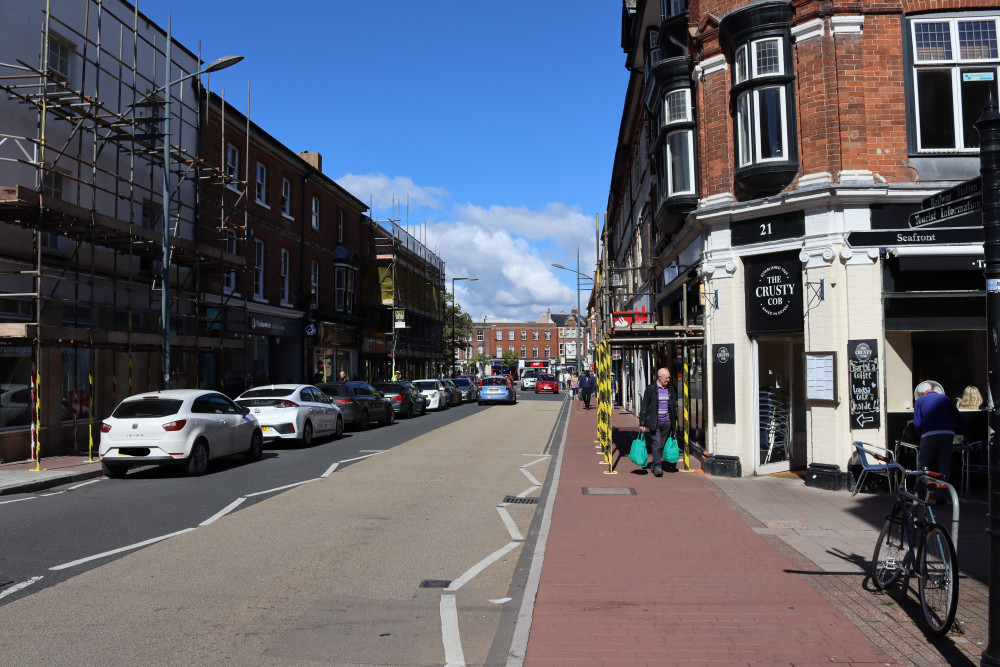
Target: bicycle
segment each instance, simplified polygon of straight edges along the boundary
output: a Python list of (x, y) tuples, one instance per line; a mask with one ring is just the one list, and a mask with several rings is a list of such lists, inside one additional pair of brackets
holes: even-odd
[[(954, 622), (959, 592), (959, 577), (956, 547), (948, 530), (936, 521), (931, 504), (931, 496), (935, 491), (947, 489), (950, 493), (954, 509), (953, 527), (957, 526), (958, 500), (954, 487), (941, 479), (942, 475), (927, 470), (909, 471), (893, 460), (887, 463), (890, 474), (895, 473), (899, 480), (896, 485), (896, 497), (877, 541), (871, 563), (871, 579), (878, 590), (887, 590), (902, 578), (902, 591), (908, 592), (910, 576), (917, 576), (920, 600), (924, 618), (931, 633), (940, 636), (948, 632)], [(907, 481), (912, 477), (912, 493), (907, 487)]]

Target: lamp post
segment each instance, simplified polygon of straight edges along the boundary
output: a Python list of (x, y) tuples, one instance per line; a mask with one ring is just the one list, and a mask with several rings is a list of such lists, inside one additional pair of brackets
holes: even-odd
[(479, 277), (454, 277), (451, 279), (452, 283), (453, 307), (452, 316), (452, 332), (451, 336), (452, 340), (451, 359), (451, 371), (454, 372), (456, 362), (455, 335), (455, 312), (457, 309), (457, 302), (455, 298), (455, 282), (462, 280), (477, 281)]
[(577, 269), (575, 270), (564, 266), (560, 264), (552, 264), (553, 267), (569, 271), (576, 274), (577, 282), (577, 299), (576, 330), (576, 363), (577, 373), (578, 375), (582, 372), (581, 363), (580, 348), (581, 340), (580, 319), (581, 315), (580, 304), (580, 280), (582, 276), (585, 279), (591, 279), (580, 272), (579, 246), (577, 252)]
[(171, 87), (193, 77), (227, 68), (243, 60), (243, 56), (228, 56), (217, 59), (202, 69), (171, 81), (171, 22), (168, 14), (168, 20), (165, 65), (165, 79), (169, 82), (147, 95), (147, 99), (160, 92), (164, 92), (163, 171), (162, 218), (161, 313), (161, 333), (163, 385), (165, 390), (170, 388), (170, 292), (170, 272), (169, 268), (170, 236), (169, 220), (170, 216), (170, 191)]

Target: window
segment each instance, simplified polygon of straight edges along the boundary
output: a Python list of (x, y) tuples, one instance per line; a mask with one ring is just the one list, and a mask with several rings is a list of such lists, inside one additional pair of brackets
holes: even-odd
[[(223, 244), (223, 248), (225, 252), (235, 255), (237, 251), (236, 245), (237, 239), (235, 231), (226, 229)], [(231, 292), (235, 290), (236, 286), (236, 269), (230, 269), (225, 271), (223, 278), (223, 287), (226, 292)]]
[(513, 341), (514, 339), (514, 330), (509, 330), (508, 333), (508, 339), (509, 341)]
[(532, 358), (538, 358), (539, 349), (538, 346), (533, 346), (532, 349)]
[(317, 231), (320, 229), (320, 201), (318, 197), (314, 196), (312, 199), (312, 228)]
[(265, 247), (264, 241), (255, 240), (255, 244), (254, 281), (254, 289), (253, 293), (255, 298), (263, 298), (264, 294)]
[(998, 50), (998, 18), (994, 16), (968, 16), (970, 17), (912, 19), (911, 24), (911, 48), (913, 57), (912, 102), (915, 123), (914, 136), (917, 151), (925, 153), (944, 152), (973, 152), (979, 149), (979, 135), (973, 125), (980, 117), (991, 90), (996, 97), (1000, 57)]
[(311, 303), (313, 308), (319, 308), (319, 295), (320, 273), (319, 261), (312, 260), (311, 265), (311, 279), (310, 286), (312, 293)]
[(267, 170), (266, 166), (258, 162), (256, 165), (255, 200), (260, 204), (267, 206), (266, 197), (266, 192)]
[(288, 249), (281, 249), (280, 254), (280, 300), (283, 304), (288, 303), (289, 291), (289, 268), (290, 261)]
[(239, 173), (239, 150), (235, 145), (228, 144), (226, 154), (226, 161), (225, 174), (228, 187), (232, 189), (238, 189)]
[(48, 48), (48, 67), (57, 80), (64, 81), (69, 81), (71, 72), (70, 69), (70, 56), (72, 48), (67, 42), (55, 37), (50, 34)]
[(502, 357), (502, 347), (497, 345), (496, 350), (496, 355), (494, 355), (498, 358)]
[(688, 9), (688, 0), (660, 0), (661, 19), (665, 19), (677, 16), (687, 11)]
[(281, 210), (283, 215), (287, 217), (291, 217), (291, 185), (288, 179), (282, 178), (281, 201)]
[(544, 354), (545, 358), (550, 358), (551, 356), (551, 350), (549, 346), (545, 346), (544, 350)]
[(520, 349), (520, 357), (522, 358), (526, 358), (527, 356), (527, 347), (525, 346), (521, 346)]
[(342, 209), (338, 209), (338, 220), (337, 235), (338, 243), (344, 243), (344, 213)]
[(495, 333), (495, 340), (499, 341), (502, 340), (502, 331), (498, 330)]
[(565, 353), (565, 344), (560, 342), (559, 345), (559, 355), (564, 357)]
[(477, 346), (477, 353), (479, 354), (483, 354), (484, 350), (484, 346), (480, 345), (481, 346)]
[(355, 281), (355, 270), (345, 267), (337, 267), (335, 271), (335, 308), (339, 312), (353, 313)]
[(656, 156), (659, 192), (661, 201), (666, 198), (683, 194), (695, 195), (695, 171), (694, 134), (695, 127), (691, 105), (691, 88), (682, 88), (666, 92), (661, 108), (660, 117), (661, 129), (666, 132), (663, 144)]
[[(751, 87), (737, 96), (737, 151), (738, 167), (762, 162), (788, 159), (788, 129), (786, 85)], [(750, 59), (749, 81), (785, 74), (784, 70), (782, 40), (778, 38), (768, 38), (749, 43), (741, 47), (738, 52), (743, 54), (744, 65), (737, 65), (737, 74), (747, 76), (745, 59)]]
[[(49, 197), (63, 199), (63, 186), (64, 182), (62, 173), (49, 171), (45, 173), (43, 181), (43, 193)], [(40, 235), (40, 241), (42, 248), (54, 250), (58, 250), (59, 246), (59, 235), (54, 233), (42, 231)]]
[(536, 341), (539, 340), (539, 332), (537, 331), (533, 331), (532, 334), (532, 340)]
[(349, 313), (353, 313), (355, 286), (355, 280), (356, 272), (352, 270), (347, 271), (347, 287), (345, 295), (345, 311)]
[(551, 340), (551, 331), (546, 331), (545, 334), (544, 338), (546, 341)]
[(476, 338), (477, 342), (483, 342), (484, 340), (484, 331), (480, 329), (476, 331)]
[(509, 345), (508, 350), (513, 353), (515, 350), (514, 346), (510, 346)]
[(523, 341), (527, 340), (527, 331), (525, 330), (521, 330), (520, 335), (520, 339)]

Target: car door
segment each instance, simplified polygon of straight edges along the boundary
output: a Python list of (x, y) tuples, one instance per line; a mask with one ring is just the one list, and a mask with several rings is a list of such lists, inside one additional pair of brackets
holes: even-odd
[(313, 387), (303, 387), (300, 393), (305, 403), (309, 407), (317, 433), (328, 434), (332, 432), (334, 427), (334, 420), (330, 418), (332, 412), (329, 401), (323, 394)]
[(384, 400), (379, 398), (380, 392), (370, 385), (366, 383), (359, 383), (367, 394), (369, 402), (369, 413), (372, 419), (381, 420), (386, 418), (386, 406), (391, 410), (391, 406)]
[(244, 419), (241, 408), (229, 399), (221, 394), (214, 394), (208, 397), (219, 422), (217, 444), (215, 444), (215, 454), (222, 455), (244, 450), (249, 447), (250, 433), (246, 425), (249, 420)]
[(358, 383), (352, 383), (350, 387), (352, 395), (359, 406), (359, 420), (363, 414), (367, 412), (369, 421), (375, 419), (377, 415), (372, 412), (375, 408), (372, 403), (374, 397), (366, 387)]

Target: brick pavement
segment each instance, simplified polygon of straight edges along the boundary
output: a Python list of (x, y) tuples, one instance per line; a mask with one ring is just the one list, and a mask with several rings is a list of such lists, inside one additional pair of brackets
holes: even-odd
[[(624, 455), (617, 465), (619, 475), (605, 475), (593, 443), (597, 411), (572, 410), (541, 578), (536, 599), (525, 663), (528, 667), (551, 665), (668, 665), (769, 663), (802, 665), (836, 662), (854, 664), (893, 664), (893, 660), (861, 632), (842, 611), (821, 595), (797, 572), (799, 565), (781, 554), (716, 496), (700, 472), (666, 474), (660, 479), (639, 470)], [(584, 495), (582, 487), (623, 487), (635, 489), (635, 495)], [(615, 422), (634, 428), (635, 418), (615, 410)], [(632, 436), (623, 432), (619, 447), (626, 451)]]

